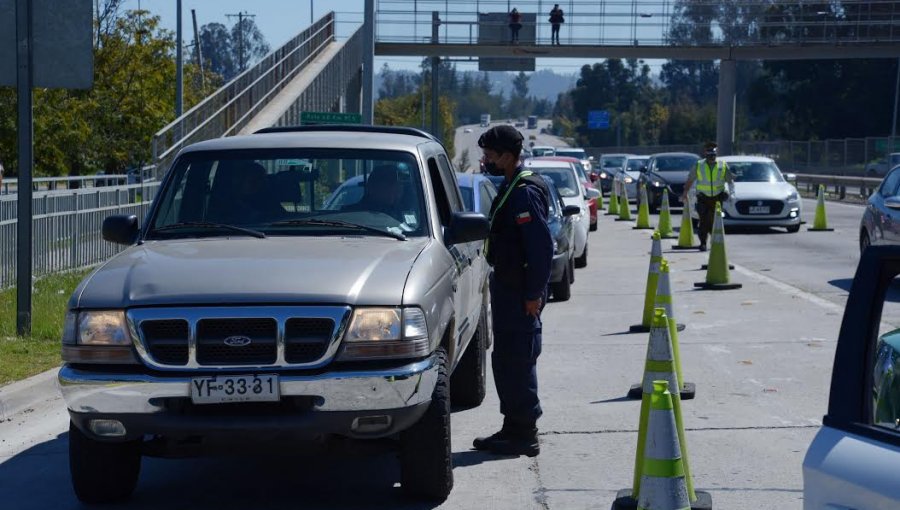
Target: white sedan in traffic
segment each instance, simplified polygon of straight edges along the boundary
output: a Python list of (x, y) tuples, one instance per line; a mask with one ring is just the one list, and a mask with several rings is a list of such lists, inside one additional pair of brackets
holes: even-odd
[(536, 159), (527, 159), (524, 164), (525, 169), (550, 178), (555, 185), (566, 206), (573, 205), (578, 206), (581, 212), (573, 218), (575, 222), (575, 267), (586, 267), (588, 252), (587, 241), (590, 224), (590, 215), (587, 200), (587, 194), (572, 163), (561, 161), (555, 161)]
[[(723, 204), (724, 224), (730, 226), (782, 227), (793, 233), (799, 231), (801, 223), (801, 199), (796, 188), (787, 181), (773, 160), (769, 158), (756, 156), (726, 156), (718, 159), (726, 163), (735, 178), (734, 194)], [(692, 186), (691, 191), (693, 203), (695, 203), (696, 186)], [(691, 217), (698, 219), (697, 211), (693, 209)]]

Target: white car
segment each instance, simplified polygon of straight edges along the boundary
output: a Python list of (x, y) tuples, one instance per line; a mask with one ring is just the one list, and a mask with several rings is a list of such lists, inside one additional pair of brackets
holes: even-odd
[(529, 148), (534, 157), (547, 156), (555, 156), (555, 148), (551, 146), (542, 146), (536, 145)]
[[(723, 204), (724, 224), (730, 226), (784, 227), (789, 232), (794, 233), (799, 231), (801, 223), (802, 201), (796, 188), (787, 181), (773, 160), (765, 157), (751, 156), (726, 156), (718, 159), (726, 163), (735, 178), (734, 194)], [(690, 192), (695, 204), (696, 185), (693, 185)], [(695, 209), (691, 212), (694, 219), (699, 218)]]
[(648, 156), (628, 156), (625, 161), (621, 170), (616, 173), (614, 177), (620, 188), (624, 185), (630, 200), (638, 200), (639, 184), (641, 173), (641, 168), (646, 168), (650, 157)]
[(588, 156), (583, 148), (561, 147), (556, 147), (554, 156), (567, 157), (572, 157), (580, 160), (587, 173), (590, 174), (592, 169), (593, 158)]
[(554, 183), (566, 206), (573, 205), (578, 206), (582, 212), (572, 218), (575, 220), (575, 267), (586, 267), (588, 252), (587, 241), (590, 224), (590, 215), (586, 198), (586, 192), (576, 171), (572, 164), (567, 162), (529, 159), (525, 161), (525, 169), (550, 178)]

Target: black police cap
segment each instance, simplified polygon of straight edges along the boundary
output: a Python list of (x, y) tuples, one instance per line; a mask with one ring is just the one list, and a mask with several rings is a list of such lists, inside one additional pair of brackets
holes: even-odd
[(502, 152), (521, 152), (524, 137), (520, 132), (513, 127), (508, 125), (500, 125), (491, 128), (484, 132), (480, 137), (478, 141), (478, 146), (483, 149), (489, 149)]

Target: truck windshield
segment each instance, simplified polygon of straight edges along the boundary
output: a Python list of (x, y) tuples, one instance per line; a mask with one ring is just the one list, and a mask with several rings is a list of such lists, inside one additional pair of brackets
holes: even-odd
[[(235, 235), (235, 229), (192, 228), (192, 224), (212, 223), (253, 230), (270, 236), (289, 235), (374, 235), (379, 231), (410, 237), (427, 235), (428, 229), (419, 167), (414, 154), (396, 151), (315, 149), (265, 149), (267, 150), (207, 151), (186, 154), (177, 160), (162, 192), (147, 237), (151, 239)], [(165, 228), (173, 225), (182, 225), (178, 228)]]

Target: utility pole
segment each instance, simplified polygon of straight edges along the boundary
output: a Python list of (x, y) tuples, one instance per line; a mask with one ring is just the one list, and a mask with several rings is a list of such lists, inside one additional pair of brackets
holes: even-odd
[(182, 0), (177, 0), (176, 31), (177, 42), (176, 47), (176, 87), (175, 110), (175, 117), (180, 118), (183, 112), (183, 42), (182, 19)]
[(202, 51), (198, 28), (196, 13), (195, 9), (191, 10), (192, 15), (195, 47), (197, 60), (200, 71), (199, 74), (199, 81), (201, 90), (205, 89), (204, 67)]
[(311, 26), (314, 22), (314, 0), (310, 0), (310, 24)]
[(238, 17), (238, 32), (239, 36), (238, 40), (239, 54), (239, 72), (244, 72), (244, 51), (243, 47), (244, 37), (244, 33), (243, 18), (252, 18), (256, 16), (245, 11), (243, 11), (236, 14), (225, 14), (229, 18)]
[(18, 107), (17, 126), (18, 164), (17, 209), (18, 213), (17, 230), (17, 296), (16, 329), (18, 335), (25, 336), (30, 334), (32, 326), (32, 211), (33, 115), (33, 70), (32, 3), (28, 0), (17, 0), (15, 14), (16, 18), (17, 94)]

